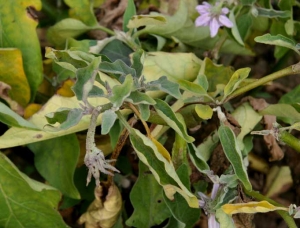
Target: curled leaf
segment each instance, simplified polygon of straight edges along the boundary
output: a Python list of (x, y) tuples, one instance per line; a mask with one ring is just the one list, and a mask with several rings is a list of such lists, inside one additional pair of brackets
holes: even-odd
[[(111, 185), (107, 190), (103, 189), (106, 187), (100, 186), (95, 188), (95, 199), (90, 205), (87, 211), (81, 216), (79, 220), (79, 224), (85, 223), (85, 228), (94, 228), (98, 227), (105, 228), (111, 228), (115, 224), (117, 220), (122, 207), (122, 198), (118, 188), (114, 185)], [(108, 191), (107, 195), (104, 194)]]

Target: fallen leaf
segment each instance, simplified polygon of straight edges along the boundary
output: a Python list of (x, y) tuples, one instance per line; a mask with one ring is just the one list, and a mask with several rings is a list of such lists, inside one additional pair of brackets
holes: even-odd
[[(85, 228), (111, 228), (116, 223), (117, 219), (122, 207), (122, 199), (121, 195), (117, 186), (113, 184), (106, 189), (101, 185), (95, 188), (95, 199), (90, 205), (87, 211), (80, 218), (78, 222), (81, 224), (85, 223)], [(104, 193), (107, 191), (107, 194)]]

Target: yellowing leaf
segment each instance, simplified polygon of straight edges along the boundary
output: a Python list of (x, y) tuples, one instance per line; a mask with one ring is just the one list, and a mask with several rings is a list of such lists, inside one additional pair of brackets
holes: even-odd
[(171, 162), (171, 157), (169, 153), (162, 144), (155, 139), (156, 138), (151, 138), (152, 141), (155, 145), (156, 146), (159, 153), (170, 162)]
[(211, 107), (208, 105), (197, 104), (195, 107), (195, 110), (197, 114), (200, 118), (205, 119), (203, 120), (211, 119), (212, 115), (213, 115), (213, 111)]
[(1, 26), (0, 33), (0, 47), (8, 48), (14, 47), (20, 49), (22, 54), (24, 71), (28, 81), (30, 87), (31, 97), (35, 95), (37, 89), (43, 79), (42, 60), (40, 44), (36, 31), (37, 22), (28, 12), (27, 7), (32, 7), (37, 10), (41, 9), (42, 5), (40, 0), (12, 0), (8, 1), (0, 1), (0, 22)]
[(30, 104), (25, 108), (24, 113), (24, 118), (27, 119), (29, 118), (34, 114), (39, 111), (42, 107), (42, 105), (33, 103), (31, 104)]
[(127, 26), (129, 28), (138, 28), (142, 26), (152, 25), (154, 26), (158, 26), (162, 25), (166, 23), (166, 18), (162, 16), (158, 15), (137, 15), (132, 17)]
[(263, 213), (277, 210), (281, 210), (288, 211), (288, 208), (281, 207), (275, 206), (266, 201), (262, 201), (258, 202), (241, 203), (233, 204), (226, 204), (222, 206), (223, 211), (227, 214), (231, 214), (229, 215), (240, 213)]
[(65, 97), (72, 97), (74, 96), (74, 92), (71, 89), (71, 88), (74, 84), (74, 81), (70, 79), (69, 79), (65, 81), (64, 80), (62, 87), (57, 90), (57, 94), (58, 94)]
[(0, 81), (8, 84), (11, 88), (8, 93), (11, 99), (14, 100), (24, 107), (27, 105), (30, 99), (30, 88), (24, 71), (23, 66), (22, 54), (19, 49), (11, 48), (7, 48), (5, 49), (0, 49)]
[[(86, 213), (85, 213), (80, 217), (79, 222), (81, 224), (85, 223), (85, 228), (93, 228), (97, 227), (106, 228), (110, 228), (114, 225), (117, 220), (122, 207), (122, 198), (118, 188), (114, 185), (112, 185), (105, 191), (102, 186), (95, 188), (95, 199), (89, 207)], [(107, 194), (104, 193), (107, 191)]]

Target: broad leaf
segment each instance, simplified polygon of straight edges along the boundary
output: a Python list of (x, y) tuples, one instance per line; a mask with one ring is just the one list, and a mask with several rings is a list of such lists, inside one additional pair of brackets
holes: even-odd
[(175, 81), (179, 84), (179, 85), (181, 89), (192, 92), (193, 93), (196, 95), (205, 95), (207, 94), (206, 89), (204, 89), (201, 85), (197, 84), (196, 83), (181, 79), (179, 79)]
[(12, 162), (2, 153), (0, 153), (0, 180), (1, 178), (0, 187), (0, 205), (1, 209), (0, 222), (0, 227), (12, 227), (16, 228), (33, 227), (40, 227), (44, 224), (50, 227), (64, 228), (67, 227), (57, 209), (58, 204), (60, 200), (60, 193), (53, 188), (38, 182), (29, 178), (18, 170)]
[(80, 149), (79, 144), (77, 138), (75, 134), (68, 135), (44, 141), (31, 144), (27, 145), (30, 149), (35, 155), (35, 166), (41, 175), (48, 181), (50, 185), (58, 189), (65, 195), (71, 198), (79, 199), (80, 197), (79, 193), (75, 186), (73, 181), (75, 169), (76, 167)]
[(173, 129), (182, 137), (188, 142), (193, 142), (194, 140), (194, 138), (188, 135), (187, 132), (185, 124), (180, 121), (179, 120), (176, 116), (175, 114), (168, 104), (163, 101), (159, 99), (155, 99), (156, 103), (154, 106), (155, 109), (159, 115), (160, 116), (164, 119), (167, 124)]
[(163, 188), (159, 185), (154, 177), (150, 172), (149, 174), (147, 166), (140, 161), (139, 164), (139, 176), (137, 180), (130, 193), (130, 201), (134, 208), (134, 212), (126, 222), (126, 225), (132, 227), (150, 227), (161, 224), (164, 220), (168, 218), (171, 214), (163, 198)]
[(221, 143), (225, 154), (228, 159), (232, 165), (235, 172), (238, 178), (242, 183), (247, 190), (252, 190), (252, 187), (248, 177), (245, 165), (244, 166), (242, 155), (240, 150), (237, 145), (236, 138), (232, 130), (227, 126), (221, 125), (219, 128), (218, 132)]
[(226, 214), (222, 209), (223, 208), (220, 208), (216, 210), (216, 214), (215, 215), (217, 219), (220, 224), (220, 228), (236, 228), (236, 227), (233, 220), (231, 216)]
[(133, 91), (126, 99), (126, 101), (130, 102), (130, 103), (138, 105), (139, 104), (143, 104), (154, 105), (156, 103), (154, 99), (149, 96), (145, 93), (144, 93), (137, 91)]
[(8, 107), (4, 104), (0, 102), (0, 122), (1, 122), (10, 126), (25, 128), (30, 129), (39, 130), (39, 128), (33, 124), (24, 119), (19, 115), (13, 111)]
[(254, 40), (259, 43), (261, 43), (278, 46), (285, 47), (293, 50), (298, 54), (300, 55), (300, 53), (296, 44), (293, 40), (280, 34), (273, 36), (269, 34), (265, 34), (265, 35), (257, 37)]
[[(184, 227), (193, 227), (194, 224), (199, 220), (200, 214), (201, 211), (199, 209), (193, 208), (190, 207), (185, 200), (180, 194), (176, 193), (175, 195), (175, 199), (171, 201), (171, 200), (164, 196), (164, 200), (166, 204), (170, 210), (174, 218), (181, 223), (185, 225)], [(186, 182), (186, 186), (190, 186), (189, 176), (188, 171), (188, 167), (185, 165), (181, 165), (177, 171), (178, 175), (185, 184)]]
[(133, 53), (132, 58), (132, 64), (131, 66), (134, 70), (135, 68), (136, 73), (136, 77), (138, 78), (142, 75), (143, 67), (145, 56), (145, 52), (141, 49), (137, 50), (137, 51)]
[(0, 19), (1, 23), (0, 36), (0, 47), (5, 48), (16, 48), (20, 49), (22, 53), (23, 65), (24, 71), (28, 81), (30, 87), (31, 97), (32, 100), (35, 95), (37, 90), (43, 79), (43, 71), (42, 58), (40, 44), (36, 31), (36, 28), (38, 24), (36, 20), (30, 16), (30, 15), (27, 11), (27, 7), (32, 7), (37, 10), (41, 10), (42, 5), (40, 0), (30, 0), (26, 1), (16, 0), (10, 1), (0, 1)]
[(287, 118), (289, 120), (288, 123), (299, 122), (300, 120), (300, 114), (292, 105), (286, 104), (273, 104), (275, 105), (270, 105), (266, 108), (259, 112), (262, 115), (273, 115), (277, 117), (283, 118)]
[(291, 11), (278, 11), (278, 10), (262, 8), (258, 7), (257, 9), (256, 7), (258, 14), (258, 16), (270, 18), (287, 18), (291, 17)]
[(137, 130), (132, 129), (130, 136), (130, 140), (139, 158), (143, 163), (147, 165), (157, 181), (163, 188), (166, 195), (170, 200), (174, 199), (174, 194), (177, 192), (183, 196), (189, 205), (189, 206), (194, 208), (198, 208), (198, 201), (196, 197), (187, 189), (180, 179), (176, 173), (174, 166), (165, 159), (158, 151), (156, 147), (152, 141)]
[(288, 104), (295, 104), (299, 103), (300, 105), (300, 95), (299, 97), (300, 91), (300, 85), (297, 86), (293, 89), (287, 93), (285, 94), (280, 98), (279, 103)]
[(213, 112), (212, 108), (208, 105), (197, 104), (195, 107), (195, 110), (198, 116), (202, 119), (207, 120), (212, 118)]

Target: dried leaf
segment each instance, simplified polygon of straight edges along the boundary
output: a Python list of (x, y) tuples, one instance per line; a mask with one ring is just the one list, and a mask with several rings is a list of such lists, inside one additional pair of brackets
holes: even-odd
[(101, 186), (95, 189), (95, 200), (91, 204), (86, 212), (81, 216), (79, 220), (79, 224), (85, 223), (85, 228), (110, 228), (114, 225), (117, 220), (122, 207), (122, 198), (118, 188), (114, 185), (109, 186), (107, 195), (105, 195), (105, 187)]

